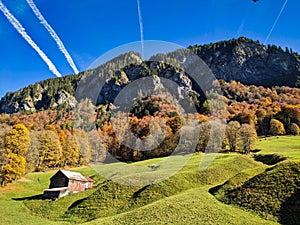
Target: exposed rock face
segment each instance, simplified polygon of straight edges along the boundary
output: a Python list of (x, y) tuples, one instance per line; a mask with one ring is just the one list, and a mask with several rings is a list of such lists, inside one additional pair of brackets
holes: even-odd
[[(294, 53), (290, 50), (283, 51), (280, 47), (272, 46), (264, 46), (259, 43), (246, 38), (239, 38), (207, 45), (189, 47), (189, 49), (200, 57), (208, 67), (204, 66), (197, 67), (194, 71), (202, 82), (196, 82), (187, 75), (187, 73), (159, 61), (168, 62), (175, 59), (175, 64), (181, 65), (185, 70), (187, 65), (192, 68), (194, 62), (198, 62), (191, 57), (187, 57), (187, 50), (182, 49), (168, 54), (161, 54), (154, 56), (147, 62), (142, 62), (141, 56), (133, 52), (126, 53), (92, 70), (89, 70), (78, 75), (46, 80), (22, 89), (14, 93), (9, 93), (0, 100), (0, 113), (14, 113), (20, 111), (34, 111), (51, 108), (56, 108), (62, 105), (66, 105), (71, 108), (75, 106), (76, 102), (82, 99), (89, 98), (94, 105), (113, 103), (123, 88), (139, 79), (139, 83), (135, 84), (141, 88), (152, 90), (168, 88), (164, 79), (168, 79), (176, 84), (171, 91), (177, 97), (183, 94), (187, 94), (193, 96), (199, 96), (204, 89), (196, 85), (202, 83), (204, 87), (208, 87), (212, 80), (202, 76), (203, 70), (210, 68), (217, 79), (221, 79), (228, 82), (235, 80), (248, 85), (253, 85), (269, 87), (272, 86), (289, 86), (294, 87), (300, 74), (300, 62), (298, 54)], [(142, 80), (146, 77), (152, 78), (146, 83)], [(130, 99), (131, 97), (128, 91), (125, 99)], [(124, 69), (122, 65), (127, 65)]]
[(41, 93), (38, 94), (42, 97), (38, 98), (32, 98), (31, 96), (27, 96), (25, 99), (21, 99), (18, 101), (13, 102), (8, 98), (3, 98), (1, 101), (1, 106), (0, 111), (2, 112), (11, 113), (9, 114), (14, 113), (19, 111), (23, 111), (34, 112), (38, 110), (51, 108), (55, 108), (61, 105), (66, 105), (66, 107), (71, 108), (71, 109), (75, 107), (77, 103), (76, 98), (63, 90), (61, 90), (53, 96), (49, 96), (45, 94)]
[[(25, 111), (32, 112), (45, 109), (63, 107), (74, 108), (78, 101), (84, 98), (88, 98), (97, 100), (97, 96), (99, 95), (99, 90), (96, 89), (99, 85), (99, 78), (107, 75), (108, 79), (114, 75), (114, 71), (119, 70), (118, 65), (142, 63), (142, 61), (140, 56), (132, 52), (130, 52), (119, 56), (103, 65), (95, 69), (86, 71), (78, 75), (68, 76), (61, 78), (49, 79), (29, 86), (13, 93), (7, 93), (0, 101), (0, 113), (8, 113), (10, 114), (21, 111)], [(94, 93), (90, 91), (94, 89)], [(97, 102), (91, 101), (95, 104)]]
[(207, 49), (203, 48), (199, 51), (197, 53), (208, 65), (218, 79), (222, 79), (228, 82), (235, 80), (248, 85), (267, 86), (265, 87), (276, 86), (294, 86), (300, 73), (300, 63), (299, 59), (289, 52), (285, 52), (280, 48), (273, 46), (268, 47), (244, 38), (241, 38), (231, 43), (229, 42), (226, 47), (222, 46), (217, 47), (207, 53)]
[[(212, 44), (188, 47), (189, 49), (199, 56), (208, 66), (212, 71), (217, 79), (222, 79), (228, 82), (235, 80), (248, 85), (253, 85), (269, 87), (274, 86), (289, 86), (294, 87), (298, 76), (300, 76), (300, 60), (298, 54), (286, 49), (284, 52), (280, 47), (274, 46), (266, 46), (252, 40), (242, 37), (242, 38), (219, 42)], [(152, 57), (152, 60), (161, 60), (168, 61), (169, 58), (175, 58), (181, 63), (186, 60), (186, 51), (181, 49), (165, 55), (160, 54)]]
[(165, 93), (170, 93), (177, 98), (179, 98), (184, 94), (197, 94), (192, 87), (192, 82), (188, 76), (185, 72), (160, 62), (154, 62), (148, 61), (142, 63), (138, 65), (133, 65), (127, 66), (120, 71), (116, 73), (116, 75), (106, 82), (102, 89), (98, 98), (97, 104), (106, 104), (113, 103), (115, 99), (128, 84), (132, 84), (130, 88), (123, 92), (121, 98), (125, 101), (130, 101), (138, 96), (138, 90), (142, 94), (146, 96), (151, 92), (158, 92), (163, 89), (168, 91)]
[(79, 83), (75, 93), (75, 98), (79, 101), (86, 98), (90, 99), (93, 104), (95, 105), (99, 102), (98, 97), (103, 86), (113, 78), (113, 77), (118, 78), (117, 84), (121, 85), (127, 82), (126, 74), (119, 71), (125, 66), (122, 65), (128, 65), (132, 64), (137, 65), (141, 64), (142, 62), (141, 56), (136, 53), (132, 52), (128, 52), (119, 56), (108, 62), (92, 70), (86, 71), (82, 77)]
[(77, 103), (77, 101), (74, 96), (71, 95), (67, 92), (63, 90), (61, 90), (54, 96), (55, 102), (55, 103), (59, 105), (63, 105), (63, 104), (67, 103), (68, 106), (73, 109), (73, 107), (74, 109)]

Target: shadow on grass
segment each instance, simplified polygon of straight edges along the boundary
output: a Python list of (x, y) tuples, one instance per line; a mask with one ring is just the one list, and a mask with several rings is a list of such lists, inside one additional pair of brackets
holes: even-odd
[(279, 212), (280, 223), (284, 225), (299, 225), (300, 223), (300, 189), (297, 189), (296, 192), (281, 205), (281, 208)]
[(259, 162), (261, 162), (267, 165), (276, 165), (276, 164), (285, 160), (287, 160), (287, 157), (282, 156), (278, 154), (263, 154), (265, 155), (259, 154), (261, 155), (254, 155), (254, 159)]
[(44, 194), (39, 194), (41, 195), (36, 195), (27, 197), (17, 198), (11, 198), (16, 201), (33, 200), (44, 200), (45, 199), (43, 195)]
[(83, 202), (89, 198), (87, 197), (82, 199), (81, 199), (74, 202), (72, 205), (68, 207), (68, 210), (70, 210), (81, 204)]
[(219, 190), (221, 188), (225, 185), (227, 181), (225, 183), (218, 185), (209, 189), (209, 193), (214, 196), (215, 196), (215, 195)]
[(147, 185), (137, 191), (133, 194), (133, 198), (137, 198), (141, 196), (140, 195), (142, 192), (150, 187), (150, 185)]

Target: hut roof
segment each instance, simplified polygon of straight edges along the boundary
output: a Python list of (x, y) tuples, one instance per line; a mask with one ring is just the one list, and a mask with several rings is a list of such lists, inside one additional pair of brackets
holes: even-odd
[[(58, 170), (58, 174), (60, 172), (68, 178), (72, 180), (84, 181), (86, 182), (87, 180), (83, 175), (77, 172), (73, 172), (64, 170), (60, 170), (59, 172)], [(52, 179), (57, 173), (51, 178)]]
[(93, 183), (94, 181), (94, 180), (88, 177), (85, 177), (87, 181)]

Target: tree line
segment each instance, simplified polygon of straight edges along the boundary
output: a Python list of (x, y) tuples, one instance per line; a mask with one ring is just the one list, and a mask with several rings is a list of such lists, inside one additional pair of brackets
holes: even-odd
[[(25, 173), (33, 171), (44, 171), (51, 168), (74, 167), (103, 160), (108, 153), (119, 160), (129, 162), (171, 155), (179, 142), (182, 149), (191, 149), (191, 145), (196, 142), (193, 150), (200, 152), (216, 152), (225, 151), (238, 152), (247, 154), (256, 147), (257, 135), (282, 135), (287, 134), (300, 135), (300, 88), (278, 87), (268, 88), (244, 85), (236, 81), (228, 82), (221, 81), (216, 83), (223, 92), (222, 96), (216, 97), (224, 103), (208, 100), (201, 105), (199, 112), (192, 115), (180, 115), (176, 106), (157, 96), (146, 97), (134, 103), (132, 109), (128, 115), (120, 114), (120, 118), (111, 118), (112, 105), (101, 105), (97, 108), (88, 100), (81, 101), (73, 111), (65, 110), (56, 110), (50, 109), (29, 114), (20, 112), (12, 115), (0, 114), (0, 182), (4, 184), (17, 179)], [(210, 115), (210, 107), (223, 107), (225, 104), (226, 120), (222, 122), (211, 119), (215, 116)], [(200, 134), (196, 137), (187, 135), (185, 143), (180, 143), (180, 133), (193, 134), (196, 128)], [(130, 148), (123, 143), (127, 140), (132, 140), (134, 148)], [(129, 130), (138, 138), (132, 139), (125, 130)], [(197, 121), (196, 125), (188, 126), (192, 119)], [(135, 149), (153, 149), (150, 151), (139, 151)], [(155, 135), (152, 134), (154, 129), (156, 131)], [(128, 117), (128, 121), (123, 120)]]
[(83, 130), (79, 129), (71, 129), (73, 130), (63, 129), (50, 125), (45, 126), (44, 130), (35, 131), (29, 130), (24, 124), (17, 124), (12, 127), (2, 125), (0, 136), (0, 181), (2, 186), (17, 179), (26, 173), (36, 171), (45, 171), (49, 169), (82, 166), (97, 161), (102, 160), (104, 154), (102, 151), (101, 144), (97, 142), (98, 135), (96, 130), (88, 132), (89, 134)]

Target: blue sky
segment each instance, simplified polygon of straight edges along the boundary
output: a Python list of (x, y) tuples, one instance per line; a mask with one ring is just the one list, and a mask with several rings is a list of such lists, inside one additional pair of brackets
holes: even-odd
[[(159, 40), (171, 42), (183, 46), (207, 43), (244, 36), (264, 42), (283, 5), (286, 0), (261, 0), (255, 3), (251, 0), (187, 0), (183, 1), (175, 0), (140, 0), (143, 22), (145, 40)], [(98, 0), (34, 0), (34, 2), (48, 22), (58, 34), (79, 70), (83, 71), (89, 67), (93, 61), (106, 52), (121, 45), (140, 40), (139, 20), (136, 0), (112, 0), (108, 1)], [(0, 98), (8, 91), (15, 91), (32, 83), (49, 78), (55, 77), (41, 57), (34, 51), (9, 22), (0, 10)], [(25, 0), (2, 0), (11, 13), (19, 20), (31, 37), (46, 54), (63, 76), (74, 72), (47, 31), (35, 16)], [(300, 51), (300, 27), (297, 17), (300, 6), (300, 2), (296, 0), (289, 0), (278, 21), (267, 43), (291, 47), (296, 51)]]

